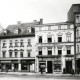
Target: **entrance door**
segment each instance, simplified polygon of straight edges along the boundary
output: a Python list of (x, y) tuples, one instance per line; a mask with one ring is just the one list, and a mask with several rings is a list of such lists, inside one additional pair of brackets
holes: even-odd
[(18, 63), (14, 63), (14, 70), (17, 71), (18, 71)]
[(71, 73), (72, 65), (72, 61), (66, 61), (66, 73)]
[(48, 73), (52, 73), (52, 61), (48, 61), (47, 64), (47, 69)]
[(75, 62), (77, 62), (77, 69), (78, 67), (80, 71), (80, 59), (79, 59)]

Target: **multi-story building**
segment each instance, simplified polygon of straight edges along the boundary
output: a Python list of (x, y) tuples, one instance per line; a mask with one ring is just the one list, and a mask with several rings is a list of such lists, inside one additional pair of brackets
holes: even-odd
[(5, 29), (3, 31), (0, 35), (0, 70), (3, 71), (7, 71), (5, 70), (12, 71), (28, 71), (30, 72), (35, 71), (35, 28), (34, 30), (35, 25), (41, 24), (42, 18), (39, 22), (35, 21), (31, 23), (24, 23), (18, 22), (18, 24), (14, 25), (10, 25)]
[(36, 53), (37, 57), (36, 55), (37, 61), (36, 65), (37, 67), (37, 72), (39, 72), (41, 67), (45, 68), (44, 69), (44, 72), (51, 73), (62, 73), (64, 68), (65, 70), (66, 68), (66, 73), (69, 73), (72, 68), (74, 69), (74, 27), (73, 23), (63, 22), (61, 23), (52, 23), (48, 24), (38, 25), (35, 27), (35, 32), (36, 48)]
[(79, 68), (80, 70), (80, 4), (73, 4), (70, 9), (68, 13), (68, 20), (69, 22), (73, 22), (74, 26), (74, 45), (75, 49), (74, 47), (75, 53), (75, 59), (76, 63), (75, 61), (76, 65), (75, 63), (75, 69)]

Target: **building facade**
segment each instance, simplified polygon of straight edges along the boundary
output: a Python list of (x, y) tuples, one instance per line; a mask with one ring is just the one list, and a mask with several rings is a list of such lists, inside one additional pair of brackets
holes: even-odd
[(10, 25), (5, 29), (1, 31), (0, 36), (0, 71), (18, 71), (35, 72), (41, 72), (41, 67), (43, 70), (43, 72), (48, 73), (54, 73), (52, 74), (58, 73), (62, 73), (66, 72), (67, 73), (71, 73), (71, 69), (72, 69), (76, 70), (74, 69), (78, 68), (80, 69), (80, 34), (80, 4), (73, 4), (68, 13), (68, 20), (67, 22), (55, 23), (43, 24), (43, 19), (40, 19), (40, 21), (33, 20), (35, 21), (31, 23), (24, 23), (18, 22), (18, 24), (14, 25)]
[(37, 23), (37, 25), (41, 23), (39, 22), (35, 21), (31, 23), (22, 23), (18, 22), (18, 24), (14, 25), (10, 25), (4, 30), (3, 31), (0, 35), (0, 71), (24, 71), (31, 72), (35, 72), (35, 28), (34, 28)]
[(74, 26), (74, 42), (75, 52), (76, 54), (75, 55), (75, 59), (76, 63), (75, 66), (76, 70), (78, 67), (80, 70), (80, 4), (73, 4), (70, 9), (68, 13), (68, 20), (69, 22), (73, 22)]
[(73, 67), (74, 70), (74, 25), (71, 23), (64, 22), (64, 23), (47, 24), (41, 25), (37, 25), (35, 28), (35, 32), (36, 48), (36, 54), (37, 64), (36, 62), (37, 68), (37, 72), (40, 72), (40, 68), (43, 67), (44, 70), (43, 71), (47, 73), (63, 73), (63, 69), (66, 69), (66, 73), (70, 73), (70, 71)]

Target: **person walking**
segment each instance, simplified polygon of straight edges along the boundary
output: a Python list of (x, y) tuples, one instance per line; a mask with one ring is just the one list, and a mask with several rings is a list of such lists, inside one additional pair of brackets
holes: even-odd
[(79, 68), (77, 68), (77, 73), (79, 76)]

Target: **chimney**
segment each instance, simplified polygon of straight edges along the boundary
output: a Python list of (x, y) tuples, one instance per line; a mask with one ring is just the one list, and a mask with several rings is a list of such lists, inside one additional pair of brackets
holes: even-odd
[(41, 17), (40, 21), (40, 25), (43, 24), (43, 19)]
[(21, 23), (21, 21), (18, 21), (17, 24), (20, 25)]
[(36, 21), (38, 20), (33, 20), (34, 23), (38, 22)]

